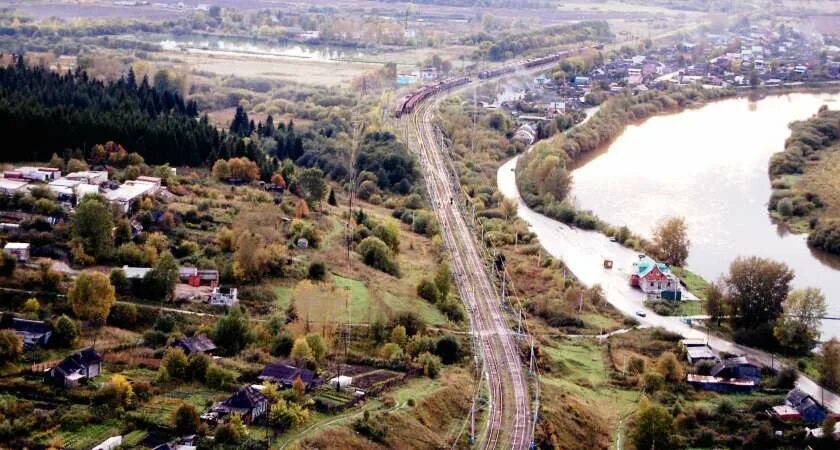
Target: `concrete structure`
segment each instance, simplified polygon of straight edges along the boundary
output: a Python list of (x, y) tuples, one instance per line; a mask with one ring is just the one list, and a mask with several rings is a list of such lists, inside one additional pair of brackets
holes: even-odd
[(108, 181), (108, 171), (81, 171), (67, 174), (64, 178), (71, 180), (75, 180), (87, 184), (100, 184)]
[(218, 306), (232, 306), (238, 302), (238, 290), (235, 288), (215, 287), (210, 295), (209, 302), (211, 305)]
[[(28, 182), (20, 179), (9, 178), (4, 176), (4, 178), (0, 178), (0, 193), (1, 193), (7, 196), (11, 196), (20, 191), (26, 186), (27, 186)], [(3, 175), (8, 175), (8, 172), (5, 174)]]
[(16, 258), (17, 262), (25, 262), (29, 260), (30, 254), (30, 243), (8, 242), (4, 247), (4, 251), (8, 254)]
[(50, 181), (60, 176), (60, 170), (55, 168), (33, 167), (26, 166), (15, 169), (15, 171), (21, 174), (24, 179), (34, 181)]
[(159, 182), (157, 185), (153, 182), (135, 180), (126, 182), (117, 189), (105, 193), (105, 198), (110, 202), (118, 206), (123, 213), (129, 213), (133, 201), (147, 195), (152, 195), (156, 193), (159, 187)]

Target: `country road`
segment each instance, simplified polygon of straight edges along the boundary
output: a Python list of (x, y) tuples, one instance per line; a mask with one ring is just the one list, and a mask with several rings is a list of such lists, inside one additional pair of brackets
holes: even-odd
[[(628, 279), (632, 262), (639, 257), (636, 252), (611, 241), (601, 233), (573, 228), (534, 211), (523, 202), (516, 185), (514, 169), (519, 157), (514, 157), (499, 168), (497, 174), (498, 188), (505, 197), (517, 200), (517, 215), (527, 222), (531, 231), (536, 234), (541, 244), (550, 255), (563, 261), (581, 282), (589, 286), (599, 284), (603, 288), (608, 301), (618, 310), (645, 325), (660, 327), (688, 338), (707, 339), (710, 347), (716, 351), (744, 355), (767, 367), (781, 367), (779, 361), (767, 352), (739, 345), (691, 327), (680, 321), (679, 317), (659, 316), (644, 306), (644, 293), (629, 286)], [(828, 391), (824, 391), (818, 384), (801, 373), (797, 384), (801, 389), (819, 401), (823, 399), (826, 407), (835, 412), (840, 412), (840, 397)], [(603, 269), (603, 259), (613, 259), (614, 269)], [(646, 318), (635, 315), (638, 310), (646, 311)]]
[(438, 136), (432, 122), (438, 103), (444, 97), (436, 97), (418, 105), (414, 112), (403, 119), (409, 145), (419, 158), (426, 185), (452, 265), (459, 293), (468, 310), (471, 327), (483, 365), (489, 394), (487, 427), (477, 441), (479, 448), (493, 449), (498, 448), (522, 450), (529, 448), (532, 440), (531, 416), (528, 377), (524, 372), (518, 344), (502, 310), (501, 299), (494, 286), (465, 215), (459, 207), (460, 192), (451, 163), (438, 141)]

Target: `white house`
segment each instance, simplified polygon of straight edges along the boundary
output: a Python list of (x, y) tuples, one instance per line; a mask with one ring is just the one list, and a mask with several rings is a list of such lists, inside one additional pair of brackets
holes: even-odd
[(28, 182), (20, 179), (4, 178), (0, 178), (0, 193), (5, 194), (3, 195), (11, 196), (18, 192), (28, 184)]
[(30, 243), (10, 242), (4, 246), (4, 251), (8, 254), (15, 257), (19, 262), (24, 262), (29, 260), (30, 254)]
[(238, 302), (238, 292), (237, 288), (215, 287), (209, 297), (209, 304), (216, 306), (232, 306)]
[(160, 178), (156, 185), (154, 182), (137, 180), (126, 182), (117, 189), (105, 193), (104, 195), (107, 200), (113, 204), (117, 205), (123, 213), (129, 212), (133, 201), (146, 195), (152, 195), (156, 193), (160, 185)]

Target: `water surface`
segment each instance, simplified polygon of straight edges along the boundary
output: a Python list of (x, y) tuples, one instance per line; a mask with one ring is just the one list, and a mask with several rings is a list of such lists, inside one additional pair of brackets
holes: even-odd
[[(708, 279), (714, 279), (728, 271), (729, 264), (738, 256), (755, 255), (785, 262), (796, 272), (795, 287), (813, 286), (821, 288), (828, 298), (830, 315), (840, 316), (840, 258), (811, 250), (806, 244), (804, 235), (791, 234), (771, 220), (766, 209), (771, 190), (768, 174), (768, 162), (772, 154), (783, 149), (785, 139), (790, 135), (789, 122), (810, 118), (824, 103), (832, 109), (840, 109), (840, 94), (789, 94), (752, 101), (745, 98), (725, 100), (673, 115), (654, 117), (641, 124), (631, 126), (604, 151), (592, 157), (574, 171), (573, 199), (578, 207), (591, 210), (608, 223), (627, 226), (648, 237), (661, 218), (678, 215), (686, 218), (692, 244), (688, 267)], [(840, 335), (840, 321), (827, 321), (824, 326), (827, 335)]]

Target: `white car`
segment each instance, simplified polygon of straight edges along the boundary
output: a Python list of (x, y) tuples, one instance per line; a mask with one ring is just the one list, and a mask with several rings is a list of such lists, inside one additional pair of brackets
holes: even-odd
[(637, 310), (636, 313), (636, 315), (642, 317), (646, 317), (646, 312), (643, 310)]

